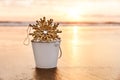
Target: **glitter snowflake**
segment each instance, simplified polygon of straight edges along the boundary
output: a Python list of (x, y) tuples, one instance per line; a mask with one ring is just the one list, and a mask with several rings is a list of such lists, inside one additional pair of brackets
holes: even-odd
[(63, 31), (58, 30), (57, 28), (59, 24), (60, 23), (53, 23), (53, 19), (51, 19), (46, 21), (46, 19), (44, 16), (42, 20), (42, 18), (40, 18), (40, 21), (36, 21), (36, 22), (35, 26), (33, 23), (33, 25), (29, 24), (30, 27), (32, 27), (34, 31), (32, 33), (28, 34), (33, 36), (33, 40), (31, 41), (44, 42), (49, 42), (53, 41), (60, 40), (60, 38), (57, 34), (57, 33), (61, 33)]

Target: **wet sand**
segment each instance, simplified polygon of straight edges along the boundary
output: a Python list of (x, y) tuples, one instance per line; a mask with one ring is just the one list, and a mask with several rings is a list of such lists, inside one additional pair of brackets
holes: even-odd
[(75, 26), (73, 27), (61, 27), (59, 28), (63, 30), (63, 33), (59, 35), (61, 36), (62, 40), (61, 46), (63, 54), (61, 58), (58, 61), (58, 63), (57, 68), (53, 69), (43, 70), (45, 69), (36, 69), (35, 66), (34, 58), (32, 49), (31, 44), (28, 46), (23, 45), (23, 41), (26, 36), (26, 27), (0, 27), (0, 80), (120, 80), (120, 27), (79, 27)]

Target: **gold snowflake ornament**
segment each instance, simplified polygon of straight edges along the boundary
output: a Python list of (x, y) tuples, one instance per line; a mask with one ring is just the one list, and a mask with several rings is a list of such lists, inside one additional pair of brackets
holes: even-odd
[(57, 34), (57, 33), (61, 33), (63, 31), (58, 30), (57, 28), (59, 24), (60, 23), (53, 23), (53, 19), (47, 20), (47, 22), (45, 17), (42, 18), (44, 19), (40, 18), (40, 21), (36, 21), (36, 24), (34, 25), (29, 24), (29, 26), (33, 28), (34, 32), (33, 30), (33, 33), (30, 33), (28, 34), (33, 36), (33, 40), (31, 41), (35, 42), (33, 41), (37, 42), (35, 41), (40, 42), (49, 42), (53, 41), (60, 40), (60, 38)]

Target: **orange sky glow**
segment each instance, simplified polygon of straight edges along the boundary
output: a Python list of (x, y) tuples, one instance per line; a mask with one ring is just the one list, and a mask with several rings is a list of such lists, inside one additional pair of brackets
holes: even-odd
[[(98, 20), (98, 17), (100, 20), (104, 20), (105, 18), (106, 16), (111, 18), (120, 16), (120, 10), (119, 12), (120, 6), (120, 1), (118, 0), (0, 0), (0, 21), (32, 21), (40, 18), (41, 17), (45, 16), (50, 18), (54, 18), (57, 21), (81, 21)], [(101, 16), (104, 17), (104, 18), (100, 18)]]

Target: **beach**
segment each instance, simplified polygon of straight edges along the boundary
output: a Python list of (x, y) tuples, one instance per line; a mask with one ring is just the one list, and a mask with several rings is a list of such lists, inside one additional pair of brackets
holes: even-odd
[(26, 26), (19, 27), (15, 26), (14, 27), (10, 26), (0, 26), (0, 80), (120, 80), (120, 31), (120, 27), (118, 26), (62, 26), (58, 28), (62, 30), (62, 34), (60, 34), (61, 40), (62, 38), (61, 47), (63, 55), (62, 56), (58, 61), (58, 63), (57, 68), (53, 69), (46, 70), (42, 69), (36, 69), (35, 66), (34, 57), (31, 45), (31, 43), (27, 46), (24, 45), (23, 42), (27, 34), (26, 30), (28, 30)]

